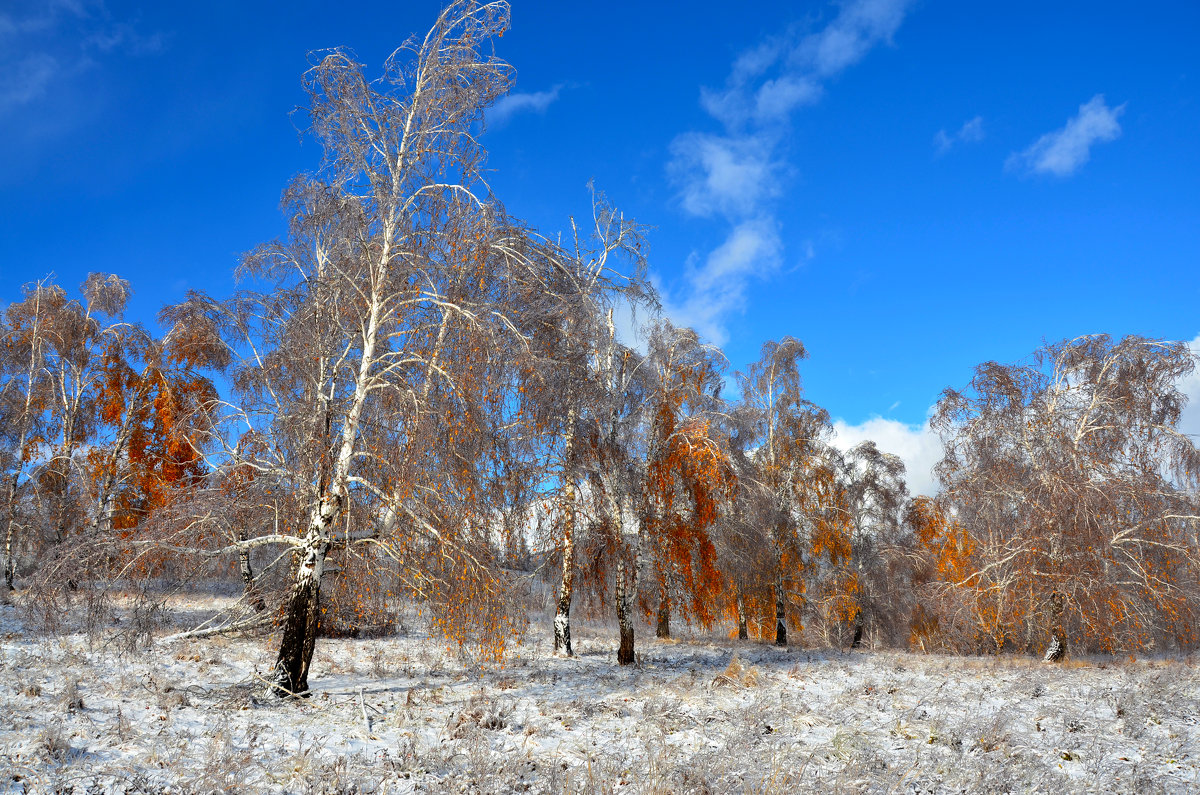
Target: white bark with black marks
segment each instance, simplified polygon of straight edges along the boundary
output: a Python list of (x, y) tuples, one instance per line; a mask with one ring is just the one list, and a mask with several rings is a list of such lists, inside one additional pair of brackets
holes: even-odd
[(576, 489), (574, 466), (574, 442), (576, 413), (573, 407), (568, 414), (564, 450), (562, 494), (559, 513), (562, 523), (562, 569), (554, 623), (554, 652), (570, 657), (574, 655), (571, 642), (570, 621), (570, 612), (573, 596), (575, 557)]

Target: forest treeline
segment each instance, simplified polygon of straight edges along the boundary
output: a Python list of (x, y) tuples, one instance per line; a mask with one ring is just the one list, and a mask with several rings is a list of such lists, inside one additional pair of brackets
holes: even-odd
[(281, 693), (302, 693), (318, 635), (387, 632), (399, 604), (417, 604), (446, 638), (498, 658), (527, 625), (516, 585), (534, 576), (551, 583), (556, 597), (555, 648), (571, 654), (571, 605), (584, 595), (617, 618), (617, 662), (635, 662), (635, 630), (649, 620), (660, 637), (682, 622), (783, 645), (797, 638), (843, 646), (891, 646), (970, 653), (1010, 650), (1059, 658), (1068, 651), (1195, 649), (1200, 589), (1200, 451), (1178, 425), (1185, 398), (1177, 386), (1196, 363), (1185, 343), (1093, 336), (1047, 345), (1021, 363), (980, 365), (966, 388), (943, 392), (932, 421), (944, 444), (937, 497), (910, 497), (901, 461), (867, 441), (847, 451), (834, 447), (829, 412), (805, 398), (800, 370), (809, 352), (793, 337), (765, 343), (759, 361), (731, 374), (720, 351), (663, 318), (648, 323), (638, 346), (617, 335), (620, 312), (655, 318), (657, 303), (646, 274), (643, 231), (596, 192), (591, 216), (551, 240), (508, 214), (483, 180), (482, 112), (511, 88), (514, 73), (490, 48), (510, 22), (506, 3), (460, 0), (448, 6), (428, 35), (408, 41), (374, 77), (343, 50), (320, 53), (304, 77), (310, 133), (324, 146), (321, 167), (294, 179), (283, 195), (288, 234), (245, 255), (239, 266), (240, 292), (221, 298), (195, 293), (159, 313), (160, 334), (124, 316), (132, 286), (117, 275), (93, 274), (77, 290), (41, 280), (6, 308), (0, 328), (0, 455), (5, 584), (48, 622), (111, 591), (169, 579), (197, 582), (241, 577), (246, 597), (207, 632), (278, 631), (278, 654), (271, 680)]

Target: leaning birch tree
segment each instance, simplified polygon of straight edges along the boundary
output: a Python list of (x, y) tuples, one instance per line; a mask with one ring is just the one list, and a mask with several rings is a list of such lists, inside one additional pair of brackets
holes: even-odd
[(196, 297), (238, 360), (230, 372), (236, 395), (224, 412), (222, 466), (238, 469), (275, 493), (289, 495), (288, 515), (272, 531), (230, 540), (217, 553), (279, 544), (292, 550), (292, 573), (282, 609), (281, 638), (271, 679), (276, 693), (304, 693), (319, 623), (322, 580), (331, 550), (362, 547), (390, 564), (395, 575), (416, 597), (444, 601), (445, 612), (436, 619), (448, 633), (487, 612), (488, 600), (501, 598), (494, 565), (495, 509), (501, 482), (522, 479), (513, 461), (519, 436), (539, 432), (528, 405), (538, 366), (539, 337), (578, 309), (590, 275), (570, 253), (508, 218), (481, 177), (484, 151), (477, 141), (484, 109), (511, 87), (512, 69), (490, 52), (490, 41), (509, 25), (508, 4), (462, 0), (448, 5), (425, 38), (411, 40), (390, 56), (379, 79), (369, 80), (363, 66), (342, 50), (320, 54), (305, 77), (312, 133), (325, 148), (321, 169), (296, 179), (284, 196), (289, 236), (248, 254), (241, 269), (253, 287), (222, 303)]

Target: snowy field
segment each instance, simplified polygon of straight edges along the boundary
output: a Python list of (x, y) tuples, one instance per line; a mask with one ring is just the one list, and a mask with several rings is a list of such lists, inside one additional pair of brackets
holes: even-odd
[[(1020, 658), (958, 658), (887, 652), (788, 649), (698, 635), (674, 642), (642, 641), (640, 665), (624, 670), (615, 665), (615, 632), (599, 624), (575, 623), (576, 660), (554, 658), (546, 632), (536, 629), (502, 669), (481, 668), (410, 626), (403, 636), (378, 640), (319, 640), (310, 679), (312, 698), (287, 702), (264, 696), (261, 675), (274, 659), (269, 640), (224, 638), (162, 642), (132, 651), (80, 635), (28, 636), (17, 607), (2, 605), (0, 617), (0, 792), (715, 792), (1200, 792), (1200, 688), (1195, 659), (1140, 660), (1091, 658), (1055, 667)], [(158, 632), (205, 617), (216, 601), (175, 599)]]

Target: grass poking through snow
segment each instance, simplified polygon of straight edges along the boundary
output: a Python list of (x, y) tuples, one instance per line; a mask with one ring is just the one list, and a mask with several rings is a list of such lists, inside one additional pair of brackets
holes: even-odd
[[(137, 792), (795, 792), (799, 791), (992, 792), (1032, 791), (1187, 792), (1200, 790), (1200, 685), (1194, 660), (1078, 660), (1067, 666), (1046, 666), (1024, 658), (959, 658), (896, 653), (777, 648), (704, 636), (666, 644), (640, 638), (640, 665), (622, 670), (614, 663), (615, 631), (579, 622), (577, 659), (554, 658), (548, 634), (535, 632), (503, 668), (485, 669), (446, 651), (419, 630), (391, 639), (319, 641), (310, 680), (312, 698), (282, 702), (264, 695), (261, 677), (272, 661), (273, 646), (266, 640), (223, 638), (144, 645), (91, 643), (82, 635), (31, 636), (22, 629), (15, 606), (4, 605), (0, 618), (0, 792)], [(175, 630), (170, 609), (156, 619), (160, 636)], [(173, 606), (184, 616), (204, 607), (192, 599)]]

